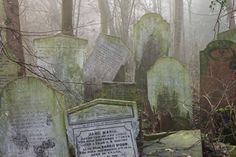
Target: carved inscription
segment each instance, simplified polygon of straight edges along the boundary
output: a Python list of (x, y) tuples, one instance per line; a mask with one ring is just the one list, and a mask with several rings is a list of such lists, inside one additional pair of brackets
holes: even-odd
[[(107, 38), (112, 38), (108, 36), (100, 36), (98, 40), (97, 41), (95, 48), (92, 54), (88, 59), (85, 69), (86, 69), (86, 74), (89, 80), (93, 79), (90, 77), (96, 78), (98, 82), (107, 81), (112, 81), (115, 77), (121, 66), (124, 65), (127, 59), (129, 53), (127, 49), (124, 45), (122, 45), (119, 39), (109, 39)], [(108, 41), (110, 40), (115, 40), (112, 42)]]
[(82, 157), (136, 157), (137, 155), (135, 148), (135, 145), (133, 139), (133, 135), (131, 129), (127, 129), (125, 125), (121, 126), (113, 126), (111, 125), (109, 126), (98, 129), (90, 129), (81, 131), (79, 135), (77, 137), (77, 156)]
[[(10, 113), (9, 118), (11, 134), (12, 134), (10, 144), (12, 149), (8, 149), (10, 157), (56, 157), (56, 153), (54, 148), (56, 144), (54, 141), (54, 137), (52, 137), (52, 118), (51, 114), (46, 111), (47, 109), (45, 105), (43, 100), (35, 99), (34, 103), (38, 105), (35, 107), (33, 105), (25, 102), (32, 102), (28, 97), (28, 100), (26, 96), (24, 100), (19, 100), (18, 102), (11, 106), (9, 113)], [(40, 111), (36, 109), (40, 106)]]

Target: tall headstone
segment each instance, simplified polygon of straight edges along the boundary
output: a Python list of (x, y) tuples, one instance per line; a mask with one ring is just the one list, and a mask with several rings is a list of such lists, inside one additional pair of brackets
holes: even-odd
[(36, 39), (34, 41), (34, 46), (36, 50), (37, 60), (37, 65), (44, 68), (40, 68), (39, 75), (48, 77), (53, 80), (55, 80), (50, 82), (61, 90), (65, 91), (65, 96), (66, 104), (67, 108), (71, 107), (83, 102), (84, 96), (84, 85), (83, 87), (84, 79), (84, 66), (85, 56), (87, 52), (87, 47), (88, 41), (83, 39), (73, 37), (60, 34), (53, 36), (44, 38)]
[(18, 79), (12, 82), (5, 86), (1, 94), (0, 109), (0, 156), (5, 157), (68, 157), (68, 151), (67, 144), (66, 131), (64, 118), (64, 97), (62, 94), (51, 88), (43, 81), (33, 77), (23, 77), (25, 78)]
[[(107, 81), (113, 81), (116, 77), (122, 66), (124, 66), (123, 73), (126, 77), (130, 77), (128, 72), (131, 69), (127, 66), (125, 66), (128, 61), (130, 57), (131, 52), (121, 40), (120, 38), (103, 34), (102, 35), (101, 33), (96, 42), (94, 49), (92, 53), (87, 60), (85, 66), (85, 70), (86, 82), (90, 83), (95, 84), (95, 86), (88, 86), (87, 90), (88, 89), (90, 93), (97, 90), (97, 89), (101, 88), (102, 82)], [(127, 70), (126, 67), (128, 68)]]
[[(175, 127), (181, 128), (181, 125), (184, 125), (184, 121), (186, 124), (190, 124), (192, 115), (192, 100), (191, 81), (190, 77), (186, 68), (178, 62), (178, 61), (171, 57), (163, 57), (159, 59), (156, 62), (147, 73), (148, 87), (148, 97), (151, 107), (154, 112), (164, 112), (170, 114), (175, 121), (176, 119), (176, 125), (180, 125)], [(177, 128), (170, 128), (173, 129), (179, 129)], [(182, 122), (178, 122), (179, 119)], [(187, 127), (186, 125), (182, 127)]]
[(200, 72), (201, 76), (200, 79), (201, 95), (200, 99), (201, 115), (203, 120), (206, 120), (205, 117), (210, 115), (212, 109), (218, 109), (222, 107), (227, 107), (225, 106), (236, 104), (236, 83), (235, 85), (236, 79), (236, 44), (230, 41), (222, 40), (216, 40), (210, 43), (209, 43), (206, 49), (200, 53)]
[(135, 102), (130, 101), (126, 101), (107, 99), (96, 99), (86, 104), (81, 105), (72, 109), (68, 111), (68, 120), (69, 128), (68, 133), (72, 143), (76, 149), (76, 157), (104, 157), (113, 156), (119, 157), (123, 156), (130, 157), (138, 157), (138, 153), (135, 139), (139, 133), (137, 107)]
[(142, 87), (146, 87), (146, 73), (149, 69), (156, 61), (159, 57), (163, 56), (167, 56), (170, 43), (170, 29), (169, 25), (159, 14), (153, 13), (148, 13), (141, 17), (141, 19), (135, 24), (134, 29), (134, 47), (135, 51), (136, 69), (136, 79), (137, 85)]

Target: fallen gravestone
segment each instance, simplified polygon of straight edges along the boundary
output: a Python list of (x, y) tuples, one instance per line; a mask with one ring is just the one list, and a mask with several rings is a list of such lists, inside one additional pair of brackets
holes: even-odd
[(119, 157), (123, 156), (130, 157), (138, 157), (138, 153), (135, 139), (139, 132), (138, 122), (137, 107), (135, 102), (129, 101), (125, 101), (106, 99), (98, 99), (74, 108), (68, 111), (68, 119), (69, 129), (68, 133), (71, 141), (76, 149), (76, 157)]
[[(96, 42), (96, 44), (92, 53), (86, 62), (85, 66), (85, 70), (86, 82), (96, 84), (96, 86), (90, 86), (94, 89), (90, 89), (90, 90), (95, 91), (101, 86), (103, 81), (113, 81), (115, 78), (121, 67), (126, 65), (127, 61), (127, 60), (130, 56), (130, 51), (122, 42), (120, 38), (112, 36), (102, 34), (101, 33)], [(129, 77), (131, 76), (126, 76)]]
[(12, 82), (5, 86), (1, 94), (0, 111), (0, 156), (3, 157), (68, 157), (67, 141), (64, 117), (64, 98), (62, 94), (54, 90), (49, 86), (42, 81), (36, 78), (30, 77), (23, 77), (25, 78), (18, 79)]
[(142, 88), (146, 88), (147, 84), (146, 79), (146, 73), (149, 69), (156, 61), (159, 57), (168, 55), (169, 46), (170, 42), (170, 30), (169, 25), (159, 14), (153, 13), (148, 13), (141, 17), (141, 19), (135, 24), (134, 29), (134, 46), (135, 52), (136, 68), (136, 72), (135, 77), (137, 85)]
[(84, 95), (84, 88), (83, 84), (84, 80), (84, 71), (83, 73), (84, 66), (85, 56), (87, 52), (87, 47), (88, 41), (83, 39), (73, 37), (60, 34), (53, 36), (44, 38), (34, 39), (34, 46), (36, 50), (37, 60), (37, 64), (42, 67), (38, 73), (40, 76), (45, 77), (52, 79), (51, 83), (58, 89), (62, 90), (65, 94), (66, 106), (67, 108), (75, 106), (83, 101)]
[(173, 58), (169, 57), (163, 57), (159, 59), (156, 62), (147, 73), (148, 87), (148, 98), (152, 109), (154, 113), (159, 112), (169, 114), (173, 119), (175, 121), (173, 127), (177, 127), (172, 129), (187, 129), (191, 123), (192, 113), (192, 101), (191, 82), (190, 77), (186, 68)]
[(182, 131), (175, 132), (171, 133), (172, 132), (166, 133), (161, 133), (154, 135), (149, 135), (144, 138), (148, 138), (149, 140), (144, 141), (144, 144), (143, 157), (159, 157), (157, 156), (164, 157), (202, 157), (203, 155), (202, 151), (201, 134), (200, 130), (190, 130), (186, 131), (182, 130)]

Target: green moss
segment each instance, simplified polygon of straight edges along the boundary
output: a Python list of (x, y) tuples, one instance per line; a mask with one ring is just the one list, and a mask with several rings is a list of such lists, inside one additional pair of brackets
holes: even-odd
[[(0, 116), (7, 114), (7, 121), (3, 122), (8, 125), (5, 125), (6, 129), (11, 129), (10, 125), (14, 119), (17, 114), (29, 116), (28, 113), (31, 115), (33, 114), (37, 115), (37, 113), (42, 114), (47, 114), (51, 115), (52, 120), (52, 124), (49, 131), (47, 132), (49, 136), (56, 139), (56, 149), (61, 151), (56, 152), (58, 157), (68, 157), (67, 142), (66, 136), (65, 119), (64, 120), (65, 114), (64, 98), (63, 94), (50, 87), (46, 82), (36, 78), (32, 77), (22, 77), (24, 78), (17, 79), (7, 84), (4, 88), (1, 94)], [(5, 139), (0, 141), (0, 149), (1, 151), (1, 146), (6, 145), (5, 140), (11, 140), (7, 138), (9, 138), (14, 135), (4, 137)], [(0, 123), (0, 127), (4, 126), (4, 124)], [(35, 123), (41, 123), (37, 121), (36, 121)], [(11, 131), (7, 133), (11, 133)], [(30, 141), (30, 135), (29, 138)]]
[(236, 42), (236, 29), (232, 29), (234, 30), (230, 30), (223, 32), (222, 32), (217, 35), (217, 39), (220, 40), (229, 40), (233, 42)]
[(192, 96), (191, 83), (191, 79), (188, 72), (186, 68), (173, 58), (171, 57), (162, 57), (156, 61), (156, 62), (147, 73), (148, 85), (148, 98), (152, 108), (154, 111), (162, 109), (165, 110), (170, 110), (171, 113), (178, 117), (179, 116), (185, 118), (189, 117), (192, 118)]
[(227, 40), (216, 40), (211, 42), (207, 45), (206, 49), (200, 52), (200, 71), (201, 81), (203, 81), (203, 79), (206, 74), (208, 68), (208, 64), (209, 60), (216, 60), (209, 54), (212, 52), (216, 50), (223, 49), (221, 50), (230, 49), (234, 49), (236, 48), (236, 44), (231, 41)]
[(153, 37), (154, 41), (158, 43), (160, 48), (161, 56), (167, 56), (170, 42), (170, 28), (168, 23), (158, 14), (152, 13), (148, 13), (141, 17), (141, 18), (134, 26), (134, 45), (136, 57), (136, 61), (139, 62), (140, 62), (141, 58), (143, 55), (143, 49), (144, 45), (148, 42), (148, 38), (151, 36)]

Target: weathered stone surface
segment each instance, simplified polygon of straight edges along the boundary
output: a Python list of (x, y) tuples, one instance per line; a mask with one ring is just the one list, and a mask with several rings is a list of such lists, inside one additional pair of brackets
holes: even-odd
[(147, 99), (147, 72), (150, 68), (156, 61), (160, 56), (167, 56), (170, 43), (170, 29), (169, 25), (159, 14), (153, 13), (148, 13), (141, 17), (141, 19), (135, 24), (134, 29), (134, 42), (135, 58), (136, 64), (135, 81), (137, 84), (137, 88), (143, 91), (144, 99), (143, 97), (144, 103), (144, 108), (145, 110), (149, 110), (149, 103)]
[[(16, 78), (17, 78), (18, 74), (18, 69), (19, 71), (17, 64), (11, 61), (10, 61), (8, 57), (6, 57), (6, 55), (1, 52), (0, 55), (0, 89), (1, 89), (10, 81)], [(14, 58), (9, 54), (8, 53), (9, 57)]]
[(179, 131), (170, 135), (168, 133), (167, 136), (166, 136), (149, 141), (145, 141), (143, 155), (143, 157), (151, 157), (155, 156), (168, 157), (188, 157), (186, 156), (193, 157), (202, 157), (202, 152), (201, 135), (200, 130), (193, 130), (195, 131), (189, 130), (191, 131)]
[[(47, 75), (45, 76), (56, 81), (51, 81), (51, 83), (59, 89), (65, 91), (65, 96), (66, 104), (67, 108), (71, 107), (83, 102), (84, 92), (84, 87), (82, 83), (84, 82), (84, 71), (83, 73), (84, 66), (85, 56), (87, 52), (87, 47), (88, 41), (83, 39), (76, 38), (60, 34), (53, 36), (34, 40), (34, 47), (35, 47), (38, 59), (37, 60), (37, 64), (42, 67), (46, 69), (46, 70), (41, 69), (38, 73), (42, 76)], [(58, 83), (58, 79), (60, 80)]]
[(192, 99), (191, 84), (191, 80), (189, 75), (187, 69), (176, 60), (171, 57), (162, 57), (155, 63), (147, 73), (148, 87), (148, 98), (153, 111), (156, 112), (160, 111), (161, 112), (167, 112), (171, 114), (174, 119), (182, 117), (179, 125), (183, 124), (182, 120), (187, 119), (185, 120), (190, 120), (192, 116)]
[(119, 37), (111, 36), (103, 34), (102, 35), (101, 33), (96, 42), (94, 49), (92, 53), (87, 60), (85, 66), (85, 71), (86, 83), (90, 85), (86, 85), (86, 99), (92, 100), (95, 96), (96, 91), (101, 88), (102, 82), (107, 81), (114, 81), (112, 80), (121, 81), (127, 81), (134, 80), (134, 76), (135, 68), (132, 63), (132, 53), (121, 40)]
[(234, 30), (230, 30), (223, 32), (222, 32), (217, 35), (217, 39), (220, 40), (229, 40), (233, 42), (236, 42), (236, 29), (232, 29)]
[(5, 157), (44, 157), (48, 156), (53, 157), (68, 157), (67, 142), (65, 125), (64, 116), (64, 98), (62, 94), (56, 91), (51, 88), (44, 82), (36, 78), (30, 77), (23, 77), (25, 78), (18, 79), (12, 82), (5, 86), (1, 94), (0, 111), (0, 156)]
[(71, 141), (76, 149), (76, 153), (77, 157), (89, 157), (94, 156), (98, 157), (115, 156), (121, 156), (138, 157), (137, 148), (135, 140), (139, 132), (138, 124), (138, 120), (137, 107), (135, 102), (129, 101), (125, 101), (106, 99), (97, 99), (90, 102), (79, 106), (72, 109), (68, 111), (68, 122), (69, 126), (68, 133)]
[(89, 81), (94, 80), (96, 84), (97, 84), (101, 85), (103, 81), (113, 81), (115, 77), (123, 64), (123, 67), (127, 62), (127, 58), (128, 58), (131, 52), (130, 51), (122, 42), (120, 38), (113, 36), (106, 35), (102, 34), (101, 33), (96, 42), (96, 44), (92, 53), (86, 62), (85, 69), (86, 79)]
[(236, 85), (235, 83), (236, 79), (235, 75), (236, 65), (236, 44), (230, 41), (222, 40), (217, 40), (208, 44), (206, 49), (200, 53), (200, 60), (201, 88), (201, 96), (200, 103), (202, 120), (204, 121), (208, 120), (207, 116), (213, 116), (209, 114), (212, 110), (217, 111), (217, 109), (225, 107), (236, 103), (235, 94), (236, 96)]
[(137, 66), (139, 69), (139, 67), (142, 63), (143, 58), (148, 57), (145, 59), (149, 59), (149, 62), (155, 63), (156, 59), (161, 56), (164, 56), (168, 54), (168, 52), (170, 41), (170, 30), (169, 25), (159, 14), (153, 13), (148, 13), (141, 17), (141, 19), (135, 24), (134, 29), (134, 45), (136, 57)]

